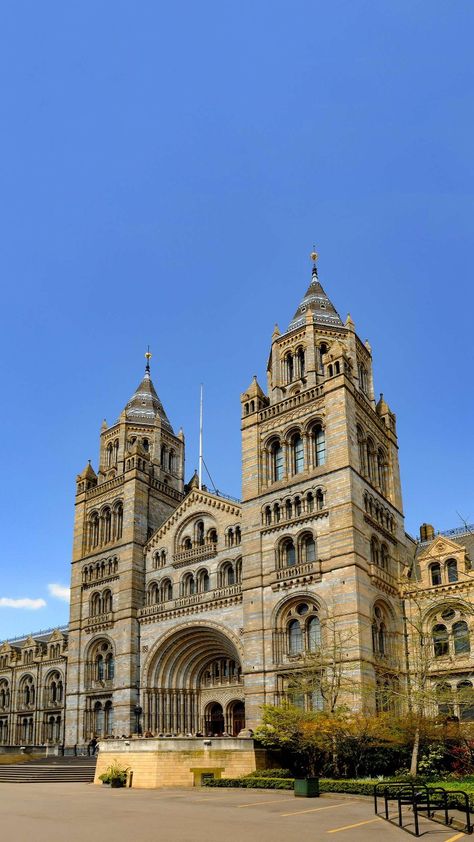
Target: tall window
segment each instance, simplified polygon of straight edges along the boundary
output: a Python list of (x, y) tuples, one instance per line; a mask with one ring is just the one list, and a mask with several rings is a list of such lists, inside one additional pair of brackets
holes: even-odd
[(442, 657), (449, 654), (449, 643), (448, 632), (446, 626), (442, 624), (437, 624), (433, 627), (432, 636), (435, 657)]
[(316, 424), (312, 431), (314, 466), (321, 466), (325, 464), (326, 458), (326, 451), (325, 432), (321, 424)]
[(378, 485), (381, 492), (385, 495), (386, 493), (386, 463), (385, 456), (382, 449), (379, 449), (377, 455), (377, 473)]
[(281, 445), (279, 441), (275, 441), (272, 445), (271, 449), (272, 471), (272, 481), (280, 481), (283, 477), (283, 450)]
[(383, 542), (381, 546), (380, 561), (381, 566), (384, 570), (388, 570), (389, 562), (389, 557), (387, 545)]
[(371, 540), (371, 563), (379, 567), (380, 562), (379, 545), (377, 538), (374, 535)]
[(162, 602), (166, 602), (172, 599), (172, 583), (170, 579), (165, 579), (161, 582), (160, 591), (160, 597)]
[(454, 623), (452, 627), (453, 640), (454, 644), (454, 651), (456, 655), (469, 654), (470, 650), (470, 638), (468, 626), (465, 621), (459, 621)]
[(316, 560), (316, 547), (314, 539), (311, 535), (307, 535), (303, 537), (301, 544), (302, 554), (302, 560), (305, 562), (312, 562)]
[(315, 652), (319, 647), (321, 643), (321, 632), (320, 621), (317, 616), (312, 616), (308, 622), (307, 628), (308, 644), (308, 650), (311, 652)]
[(299, 348), (297, 351), (297, 358), (298, 374), (300, 378), (303, 378), (305, 374), (305, 353), (303, 348)]
[(431, 584), (434, 586), (440, 585), (442, 583), (441, 572), (441, 568), (440, 563), (436, 562), (431, 564), (429, 570), (430, 568)]
[(288, 646), (290, 655), (295, 655), (301, 652), (303, 647), (302, 629), (298, 620), (291, 620), (288, 625)]
[(466, 680), (458, 683), (457, 686), (459, 705), (460, 719), (463, 721), (474, 720), (474, 689), (471, 681)]
[(285, 358), (286, 382), (289, 383), (293, 381), (294, 377), (294, 363), (292, 354), (288, 353)]
[(318, 346), (317, 353), (317, 357), (318, 369), (319, 373), (324, 373), (323, 357), (327, 353), (328, 349), (327, 344), (323, 343)]
[(375, 470), (375, 451), (374, 444), (371, 438), (369, 437), (366, 442), (367, 462), (367, 474), (369, 479), (374, 483), (376, 479)]
[(203, 545), (204, 543), (204, 525), (203, 521), (198, 521), (196, 525), (196, 534), (197, 544), (199, 545)]
[(359, 455), (359, 465), (361, 474), (365, 475), (367, 474), (366, 451), (364, 432), (358, 424), (357, 429), (357, 436)]
[(300, 434), (297, 433), (293, 436), (291, 445), (292, 451), (292, 463), (293, 473), (296, 474), (303, 472), (304, 468), (304, 447), (303, 440)]
[(448, 559), (446, 563), (446, 570), (447, 574), (448, 582), (453, 583), (458, 581), (458, 570), (457, 563), (455, 559)]
[(294, 566), (296, 563), (296, 555), (294, 543), (291, 539), (287, 539), (284, 543), (282, 549), (282, 556), (283, 566), (290, 567)]

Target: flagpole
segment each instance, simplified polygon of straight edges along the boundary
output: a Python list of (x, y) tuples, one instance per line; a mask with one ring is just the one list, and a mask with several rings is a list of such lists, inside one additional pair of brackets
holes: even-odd
[(202, 475), (203, 453), (203, 386), (201, 383), (200, 392), (200, 412), (199, 435), (199, 490), (203, 489), (202, 488)]

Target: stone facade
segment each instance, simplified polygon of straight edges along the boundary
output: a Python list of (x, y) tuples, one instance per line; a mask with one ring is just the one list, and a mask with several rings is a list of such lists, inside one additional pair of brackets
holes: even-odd
[[(98, 471), (89, 464), (77, 479), (69, 629), (3, 644), (0, 650), (0, 745), (62, 743), (69, 748), (86, 745), (93, 736), (129, 735), (141, 731), (155, 735), (238, 734), (258, 725), (262, 704), (277, 702), (292, 691), (292, 679), (325, 649), (344, 662), (344, 674), (354, 690), (345, 701), (382, 710), (388, 703), (387, 687), (406, 686), (410, 661), (416, 660), (407, 630), (417, 610), (433, 656), (430, 671), (433, 683), (450, 684), (457, 715), (474, 717), (474, 707), (456, 700), (461, 688), (465, 697), (472, 669), (469, 640), (472, 606), (469, 528), (449, 538), (436, 537), (427, 526), (418, 543), (405, 534), (395, 418), (382, 395), (375, 401), (370, 344), (359, 339), (350, 315), (343, 323), (323, 289), (314, 264), (311, 283), (286, 332), (273, 331), (265, 392), (255, 378), (242, 396), (242, 502), (200, 488), (196, 475), (184, 486), (184, 436), (173, 431), (152, 382), (148, 357), (144, 379), (114, 425), (102, 424)], [(324, 693), (316, 688), (296, 701), (310, 707), (325, 705)]]

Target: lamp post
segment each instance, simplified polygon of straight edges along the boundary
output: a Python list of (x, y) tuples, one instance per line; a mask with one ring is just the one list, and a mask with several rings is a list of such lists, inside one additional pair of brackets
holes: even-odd
[(143, 711), (141, 706), (137, 705), (134, 707), (134, 711), (136, 720), (135, 727), (135, 731), (136, 735), (140, 735), (141, 733), (141, 729), (140, 718)]

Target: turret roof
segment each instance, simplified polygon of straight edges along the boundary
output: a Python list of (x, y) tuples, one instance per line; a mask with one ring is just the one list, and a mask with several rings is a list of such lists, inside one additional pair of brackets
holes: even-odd
[(127, 419), (143, 423), (153, 424), (156, 418), (159, 417), (164, 428), (173, 433), (171, 425), (151, 379), (149, 365), (147, 364), (145, 375), (124, 410)]
[(329, 299), (319, 281), (316, 266), (313, 266), (312, 273), (312, 280), (288, 328), (289, 331), (304, 325), (308, 311), (312, 312), (312, 319), (313, 323), (328, 327), (343, 327), (342, 321), (333, 304)]

